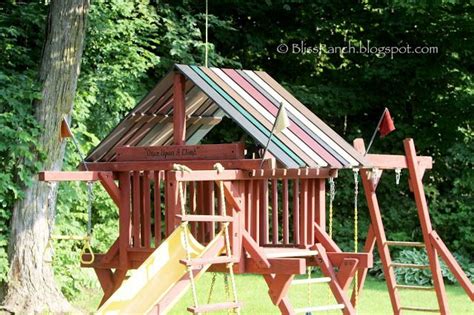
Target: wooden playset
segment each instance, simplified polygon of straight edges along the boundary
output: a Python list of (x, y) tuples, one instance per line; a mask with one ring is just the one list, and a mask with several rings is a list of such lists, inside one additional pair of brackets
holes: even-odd
[[(262, 72), (177, 65), (86, 158), (77, 172), (42, 172), (39, 178), (44, 181), (99, 181), (119, 208), (119, 237), (105, 254), (84, 253), (82, 267), (94, 268), (104, 292), (98, 313), (166, 313), (189, 287), (192, 291), (194, 304), (187, 309), (195, 314), (226, 309), (239, 313), (244, 306), (239, 302), (232, 274), (252, 273), (262, 275), (268, 285), (270, 298), (283, 315), (340, 309), (343, 314), (355, 314), (357, 297), (362, 291), (368, 268), (373, 266), (373, 251), (376, 245), (381, 258), (394, 314), (400, 314), (405, 310), (449, 314), (439, 259), (443, 259), (472, 300), (474, 296), (473, 286), (431, 225), (422, 179), (425, 171), (433, 165), (430, 157), (417, 156), (413, 140), (404, 140), (405, 155), (365, 154), (364, 142), (359, 138), (351, 146), (267, 74)], [(333, 180), (341, 169), (352, 169), (360, 174), (371, 219), (363, 252), (343, 252), (332, 239), (327, 229), (326, 180)], [(408, 169), (410, 187), (414, 195), (423, 236), (423, 242), (402, 242), (386, 240), (376, 189), (383, 171)], [(249, 157), (243, 143), (199, 145), (200, 140), (225, 116), (231, 118), (259, 143), (266, 145), (280, 107), (284, 102), (291, 125), (271, 138), (268, 148), (270, 158)], [(196, 294), (197, 278), (207, 271), (228, 272), (232, 286), (232, 301), (215, 304), (199, 304)], [(338, 304), (293, 308), (287, 294), (291, 285), (327, 283)], [(428, 268), (433, 273), (433, 287), (402, 286), (395, 281), (394, 268)], [(426, 248), (430, 264), (425, 266), (391, 262), (389, 246), (413, 246)], [(435, 290), (439, 308), (429, 309), (405, 305), (400, 302), (399, 290)], [(305, 274), (309, 266), (319, 267), (324, 277), (294, 280), (295, 275)], [(356, 283), (351, 296), (349, 292), (352, 282)], [(127, 271), (136, 270), (127, 277)]]

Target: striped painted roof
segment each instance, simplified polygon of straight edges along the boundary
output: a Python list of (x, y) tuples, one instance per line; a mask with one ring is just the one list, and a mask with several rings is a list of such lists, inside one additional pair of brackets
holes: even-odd
[[(185, 88), (186, 98), (186, 144), (196, 144), (226, 115), (232, 119), (260, 144), (266, 145), (280, 105), (284, 102), (291, 125), (280, 133), (273, 136), (269, 146), (268, 151), (288, 168), (313, 167), (349, 168), (365, 165), (363, 157), (348, 143), (265, 72), (259, 71), (241, 70), (182, 65), (176, 65), (174, 70), (182, 73), (186, 78)], [(172, 96), (173, 72), (172, 70), (151, 91), (88, 156), (86, 160), (90, 162), (106, 162), (115, 160), (115, 148), (119, 146), (156, 146), (172, 144), (173, 138)]]

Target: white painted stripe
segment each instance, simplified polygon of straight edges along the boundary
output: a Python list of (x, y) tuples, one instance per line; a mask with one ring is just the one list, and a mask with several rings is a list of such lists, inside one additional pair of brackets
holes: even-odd
[(274, 98), (279, 102), (285, 102), (285, 107), (303, 123), (307, 126), (317, 135), (325, 142), (331, 147), (347, 161), (350, 162), (351, 166), (356, 166), (360, 164), (341, 147), (323, 132), (312, 122), (299, 112), (293, 105), (288, 102), (277, 92), (252, 71), (248, 70), (243, 71), (248, 75), (258, 84), (270, 94)]
[[(269, 122), (273, 125), (276, 118), (272, 114), (256, 101), (246, 92), (237, 84), (220, 69), (216, 68), (211, 68), (211, 70), (233, 89), (239, 95), (252, 106)], [(287, 129), (281, 131), (302, 150), (306, 152), (310, 157), (314, 159), (319, 166), (328, 166), (327, 162), (326, 162), (318, 155), (306, 144), (287, 128)]]

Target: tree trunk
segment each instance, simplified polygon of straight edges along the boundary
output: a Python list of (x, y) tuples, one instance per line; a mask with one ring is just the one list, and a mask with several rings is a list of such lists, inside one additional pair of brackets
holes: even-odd
[[(49, 234), (49, 229), (56, 204), (57, 185), (35, 181), (24, 190), (24, 198), (16, 203), (13, 210), (9, 248), (10, 271), (8, 285), (3, 307), (7, 311), (18, 313), (28, 313), (49, 311), (54, 312), (72, 311), (72, 308), (55, 284), (52, 266), (44, 260)], [(86, 16), (90, 5), (89, 0), (53, 0), (50, 4), (46, 36), (41, 63), (40, 80), (42, 87), (42, 99), (35, 104), (35, 116), (44, 129), (38, 141), (38, 148), (46, 154), (45, 170), (61, 170), (66, 144), (60, 139), (60, 125), (63, 118), (71, 115), (79, 72), (86, 26)]]

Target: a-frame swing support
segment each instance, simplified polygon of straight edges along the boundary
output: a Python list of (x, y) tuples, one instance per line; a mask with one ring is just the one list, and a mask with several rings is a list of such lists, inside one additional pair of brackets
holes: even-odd
[[(394, 314), (402, 314), (403, 310), (427, 312), (437, 311), (443, 314), (450, 314), (447, 301), (446, 293), (440, 266), (439, 255), (441, 257), (464, 289), (471, 300), (474, 300), (474, 287), (453, 256), (432, 226), (429, 214), (429, 210), (423, 186), (422, 179), (426, 169), (430, 169), (432, 165), (431, 157), (417, 157), (413, 139), (404, 139), (405, 156), (366, 154), (367, 161), (373, 167), (359, 169), (368, 205), (371, 221), (364, 250), (371, 254), (376, 244), (381, 259), (388, 290)], [(384, 169), (409, 169), (409, 183), (410, 189), (413, 193), (417, 209), (419, 222), (422, 230), (423, 243), (415, 242), (395, 242), (387, 241), (378, 200), (376, 194), (377, 185)], [(392, 263), (388, 246), (397, 244), (407, 246), (422, 246), (426, 248), (429, 261), (429, 268), (432, 272), (434, 289), (436, 294), (439, 309), (430, 309), (413, 306), (402, 306), (398, 290), (407, 287), (397, 285), (394, 270), (397, 265)], [(359, 295), (362, 289), (368, 270), (360, 270), (358, 282)], [(365, 149), (363, 139), (355, 139), (354, 146), (359, 152), (364, 153)], [(352, 302), (356, 299), (353, 293)], [(413, 290), (420, 288), (412, 286)]]

